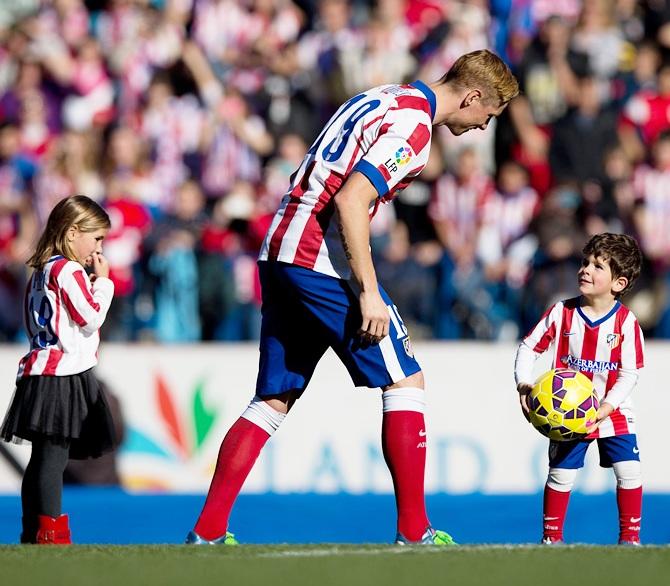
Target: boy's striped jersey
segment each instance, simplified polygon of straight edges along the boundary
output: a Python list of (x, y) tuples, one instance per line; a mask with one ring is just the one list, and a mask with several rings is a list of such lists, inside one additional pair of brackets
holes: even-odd
[(435, 95), (429, 87), (419, 81), (406, 85), (386, 85), (377, 87), (353, 97), (339, 108), (311, 147), (300, 166), (291, 178), (291, 184), (273, 220), (260, 252), (259, 260), (275, 260), (308, 268), (321, 273), (344, 279), (350, 278), (350, 266), (343, 249), (333, 199), (351, 173), (357, 171), (364, 174), (374, 186), (378, 194), (370, 209), (371, 218), (380, 202), (389, 201), (415, 178), (427, 163), (432, 133), (432, 122), (435, 112)]
[[(596, 321), (591, 321), (580, 308), (579, 297), (557, 303), (549, 309), (531, 332), (524, 338), (523, 343), (537, 354), (553, 349), (552, 368), (570, 368), (581, 372), (592, 380), (596, 394), (600, 402), (604, 401), (617, 380), (618, 373), (622, 369), (633, 371), (644, 367), (644, 341), (642, 331), (634, 314), (625, 306), (617, 301), (609, 313)], [(605, 437), (635, 433), (632, 401), (629, 395), (610, 416), (603, 421), (592, 437)]]
[(17, 378), (35, 375), (49, 375), (62, 376), (80, 373), (96, 365), (99, 340), (99, 328), (104, 320), (112, 300), (114, 289), (113, 281), (99, 276), (92, 285), (81, 264), (56, 255), (50, 259), (41, 270), (35, 270), (28, 282), (24, 303), (24, 320), (31, 350), (20, 360)]

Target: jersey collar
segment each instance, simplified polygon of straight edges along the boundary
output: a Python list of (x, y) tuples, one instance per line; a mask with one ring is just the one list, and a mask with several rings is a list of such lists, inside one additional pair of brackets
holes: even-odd
[(434, 93), (430, 88), (430, 87), (420, 80), (417, 80), (409, 84), (423, 93), (428, 101), (431, 109), (431, 120), (433, 120), (435, 115), (436, 107), (436, 97)]
[(577, 305), (577, 311), (582, 318), (587, 324), (590, 327), (594, 327), (598, 326), (606, 321), (616, 313), (619, 308), (621, 303), (617, 300), (612, 308), (607, 314), (595, 321), (591, 321), (582, 310), (581, 306)]

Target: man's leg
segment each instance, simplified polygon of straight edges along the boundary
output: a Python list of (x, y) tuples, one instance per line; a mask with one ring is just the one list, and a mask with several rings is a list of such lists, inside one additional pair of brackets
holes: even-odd
[(430, 524), (427, 517), (425, 504), (424, 483), (427, 439), (424, 417), (425, 402), (423, 387), (423, 376), (420, 372), (386, 388), (382, 396), (383, 402), (382, 444), (385, 459), (393, 479), (398, 516), (397, 531), (409, 541), (419, 541)]
[(194, 529), (197, 535), (206, 540), (218, 539), (226, 534), (231, 509), (246, 479), (266, 442), (280, 425), (295, 399), (295, 393), (289, 392), (274, 398), (265, 400), (255, 397), (240, 417), (229, 430), (221, 445), (215, 471), (204, 507)]

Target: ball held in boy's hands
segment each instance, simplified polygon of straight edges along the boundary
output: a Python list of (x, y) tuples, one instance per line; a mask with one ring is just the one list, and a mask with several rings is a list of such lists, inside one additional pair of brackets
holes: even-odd
[(596, 414), (599, 407), (599, 402), (595, 394), (591, 380), (582, 373), (570, 369), (558, 368), (549, 371), (540, 376), (535, 383), (528, 399), (530, 421), (539, 432), (552, 440), (561, 441), (580, 439), (587, 435), (587, 422), (595, 420)]

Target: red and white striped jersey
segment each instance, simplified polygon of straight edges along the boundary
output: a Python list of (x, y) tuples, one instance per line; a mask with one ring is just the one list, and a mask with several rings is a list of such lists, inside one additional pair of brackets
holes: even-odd
[[(634, 371), (644, 367), (644, 341), (642, 331), (634, 314), (618, 301), (609, 313), (596, 321), (591, 321), (579, 306), (580, 297), (556, 303), (548, 310), (540, 321), (522, 342), (538, 355), (554, 347), (553, 368), (570, 368), (581, 372), (592, 380), (597, 397), (602, 402), (614, 386), (621, 370)], [(635, 433), (633, 407), (632, 401), (629, 394), (590, 437), (605, 437)]]
[(97, 364), (97, 351), (99, 343), (99, 328), (103, 322), (112, 301), (114, 286), (110, 279), (98, 277), (92, 285), (82, 266), (61, 256), (54, 256), (46, 263), (43, 269), (34, 272), (28, 282), (24, 305), (24, 316), (26, 331), (30, 341), (30, 351), (20, 360), (17, 378), (35, 375), (65, 376), (83, 372)]
[(418, 81), (408, 85), (386, 85), (377, 87), (355, 96), (339, 108), (311, 147), (297, 171), (292, 175), (290, 187), (274, 217), (260, 252), (259, 260), (275, 260), (308, 268), (337, 278), (348, 279), (351, 274), (349, 263), (343, 251), (333, 199), (350, 174), (357, 171), (365, 175), (377, 190), (378, 197), (371, 205), (371, 218), (381, 202), (388, 202), (417, 176), (427, 163), (432, 133), (432, 122), (435, 111), (435, 94), (425, 83)]

